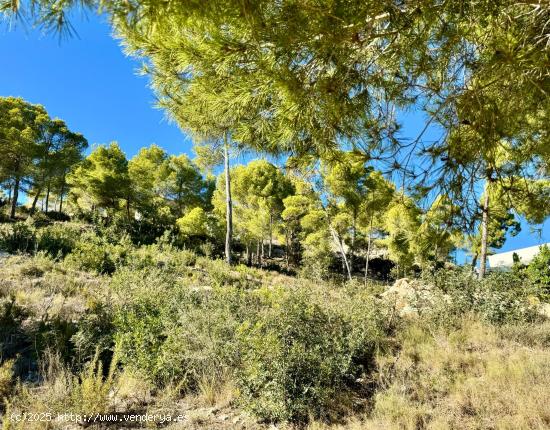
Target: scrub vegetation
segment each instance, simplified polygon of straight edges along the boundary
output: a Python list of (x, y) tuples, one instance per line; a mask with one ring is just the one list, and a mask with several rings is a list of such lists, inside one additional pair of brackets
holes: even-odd
[[(69, 20), (76, 7), (105, 16), (127, 54), (140, 59), (159, 106), (194, 142), (194, 154), (170, 154), (157, 145), (142, 148), (130, 159), (118, 143), (92, 143), (44, 107), (16, 97), (0, 97), (0, 420), (4, 429), (112, 428), (315, 429), (538, 429), (550, 428), (550, 250), (543, 246), (531, 262), (517, 256), (505, 272), (487, 266), (488, 257), (525, 226), (541, 230), (550, 214), (550, 5), (547, 1), (477, 0), (283, 0), (193, 2), (178, 0), (0, 0), (0, 14), (14, 25), (23, 21), (64, 37), (79, 31)], [(410, 117), (419, 122), (417, 135), (411, 135)]]

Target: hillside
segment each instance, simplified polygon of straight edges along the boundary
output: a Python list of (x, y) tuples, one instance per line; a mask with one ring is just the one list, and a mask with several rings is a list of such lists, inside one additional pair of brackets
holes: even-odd
[[(299, 278), (241, 265), (234, 266), (174, 247), (167, 239), (148, 246), (134, 246), (126, 239), (118, 240), (107, 231), (80, 224), (60, 223), (36, 228), (36, 237), (45, 237), (48, 229), (58, 233), (47, 240), (34, 239), (33, 253), (0, 257), (0, 316), (3, 365), (0, 374), (0, 395), (6, 399), (2, 417), (4, 429), (81, 428), (88, 415), (110, 422), (92, 424), (98, 428), (194, 428), (245, 429), (307, 427), (312, 429), (331, 428), (432, 428), (501, 428), (520, 429), (547, 428), (550, 424), (550, 370), (550, 323), (540, 313), (540, 302), (533, 287), (512, 276), (492, 274), (480, 282), (459, 269), (444, 271), (407, 284), (418, 294), (395, 295), (382, 284), (358, 282), (332, 282)], [(132, 418), (141, 423), (121, 423)]]
[(7, 63), (1, 68), (0, 121), (0, 419), (2, 430), (146, 429), (337, 430), (550, 429), (550, 246), (550, 154), (550, 1), (480, 0), (245, 0), (203, 1), (161, 0), (0, 0), (0, 16), (10, 30), (0, 41)]

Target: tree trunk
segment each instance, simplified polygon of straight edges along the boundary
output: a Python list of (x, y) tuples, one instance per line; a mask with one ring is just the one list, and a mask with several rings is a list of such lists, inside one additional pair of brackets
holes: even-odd
[(369, 265), (371, 248), (372, 238), (372, 230), (373, 218), (371, 215), (368, 237), (367, 251), (365, 265), (365, 269), (364, 280), (366, 286), (367, 281)]
[(225, 175), (226, 197), (226, 229), (225, 252), (226, 262), (231, 265), (232, 262), (231, 254), (232, 232), (232, 203), (230, 181), (229, 156), (227, 136), (227, 133), (225, 133), (224, 138), (224, 157)]
[(45, 208), (46, 214), (49, 210), (49, 202), (50, 188), (50, 184), (48, 183), (46, 195), (45, 206)]
[(290, 253), (290, 235), (287, 230), (285, 233), (285, 256), (286, 268), (289, 269)]
[(18, 175), (15, 179), (15, 181), (13, 189), (13, 197), (11, 205), (10, 218), (14, 220), (16, 213), (17, 202), (19, 193), (20, 177)]
[(63, 200), (64, 191), (65, 185), (65, 180), (63, 180), (63, 181), (60, 192), (60, 201), (59, 210), (60, 214), (62, 212)]
[(352, 227), (352, 232), (351, 245), (349, 251), (349, 261), (350, 269), (353, 273), (354, 270), (355, 250), (355, 245), (357, 233), (356, 224), (357, 214), (355, 209), (353, 210)]
[(8, 204), (10, 204), (12, 200), (12, 187), (10, 184), (8, 194)]
[(260, 242), (258, 239), (257, 244), (256, 254), (257, 258), (257, 265), (259, 266), (263, 265), (262, 264), (261, 247)]
[(126, 211), (128, 220), (130, 220), (130, 200), (129, 196), (126, 200)]
[(477, 264), (478, 256), (477, 252), (476, 255), (475, 253), (472, 259), (471, 266), (472, 273), (474, 271)]
[(269, 224), (269, 240), (268, 257), (271, 258), (272, 258), (272, 245), (273, 233), (272, 229), (273, 223), (273, 216), (271, 212), (270, 211)]
[(342, 257), (344, 267), (347, 272), (348, 279), (351, 280), (352, 278), (351, 272), (348, 260), (341, 240), (340, 239), (336, 231), (331, 227), (329, 227), (334, 240), (338, 246)]
[(265, 248), (264, 239), (262, 236), (261, 243), (261, 253), (262, 261), (265, 260)]
[(485, 197), (483, 206), (482, 223), (481, 241), (480, 262), (480, 266), (479, 271), (478, 278), (481, 279), (485, 276), (486, 270), (487, 250), (488, 230), (489, 208), (489, 192), (486, 187), (485, 193)]
[(252, 264), (252, 254), (251, 250), (250, 245), (248, 242), (246, 246), (247, 262), (247, 266), (249, 266), (249, 268)]
[(39, 196), (40, 195), (42, 190), (40, 189), (39, 189), (36, 194), (34, 198), (31, 206), (30, 213), (31, 215), (35, 213), (36, 206)]

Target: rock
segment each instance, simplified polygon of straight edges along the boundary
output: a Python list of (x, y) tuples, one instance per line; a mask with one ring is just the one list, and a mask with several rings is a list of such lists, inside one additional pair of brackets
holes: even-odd
[(549, 319), (550, 319), (550, 303), (545, 303), (540, 306), (539, 313), (543, 316)]
[(382, 294), (382, 298), (393, 306), (401, 317), (414, 317), (418, 316), (418, 312), (422, 307), (432, 305), (434, 300), (433, 288), (431, 285), (425, 284), (417, 280), (411, 280), (407, 278), (399, 279)]

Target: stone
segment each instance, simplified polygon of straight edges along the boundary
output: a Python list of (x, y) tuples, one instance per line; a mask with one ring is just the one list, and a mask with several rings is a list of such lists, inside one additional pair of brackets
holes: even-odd
[(543, 316), (549, 319), (550, 319), (550, 303), (545, 303), (541, 305), (539, 309), (539, 313)]
[(393, 306), (399, 315), (403, 317), (414, 317), (418, 316), (418, 312), (421, 307), (433, 304), (434, 297), (431, 285), (425, 284), (418, 280), (411, 280), (407, 278), (398, 279), (398, 280), (381, 295), (383, 299)]

